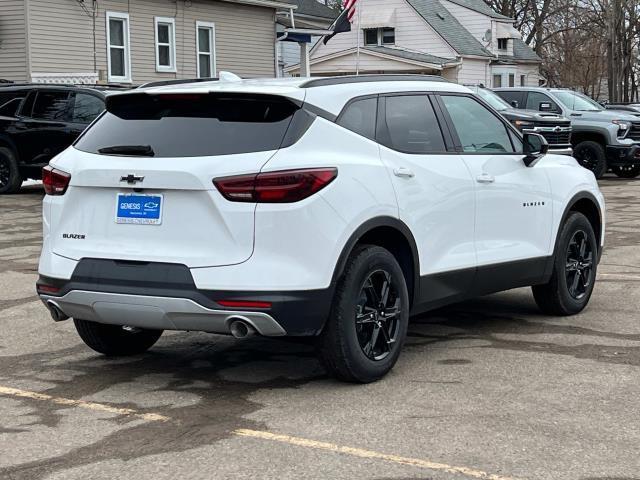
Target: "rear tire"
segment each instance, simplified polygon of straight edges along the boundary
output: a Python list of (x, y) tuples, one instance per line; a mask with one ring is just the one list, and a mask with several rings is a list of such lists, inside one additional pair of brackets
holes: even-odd
[(552, 276), (547, 284), (532, 287), (533, 294), (536, 302), (543, 313), (558, 316), (567, 316), (579, 313), (587, 306), (594, 288), (597, 270), (598, 245), (592, 225), (582, 213), (574, 212), (569, 217), (562, 228), (554, 261), (554, 266)]
[(18, 192), (22, 184), (23, 180), (19, 170), (15, 156), (11, 150), (4, 147), (0, 147), (0, 194), (9, 194)]
[(403, 272), (394, 256), (388, 251), (380, 247), (367, 245), (357, 247), (348, 260), (345, 270), (337, 285), (330, 316), (319, 339), (319, 352), (321, 360), (331, 375), (343, 381), (359, 383), (369, 383), (381, 378), (393, 368), (399, 356), (406, 337), (409, 317), (409, 297)]
[(109, 356), (130, 356), (140, 354), (145, 352), (155, 344), (162, 334), (162, 330), (131, 329), (133, 331), (127, 331), (121, 326), (103, 324), (79, 319), (74, 319), (74, 324), (79, 335), (86, 345), (97, 352)]
[(612, 171), (619, 177), (628, 179), (635, 178), (640, 175), (640, 165), (634, 165), (632, 166), (616, 166), (612, 167)]
[(576, 145), (574, 149), (574, 156), (581, 166), (592, 171), (597, 179), (599, 179), (607, 172), (607, 165), (605, 151), (602, 145), (593, 141), (583, 141)]

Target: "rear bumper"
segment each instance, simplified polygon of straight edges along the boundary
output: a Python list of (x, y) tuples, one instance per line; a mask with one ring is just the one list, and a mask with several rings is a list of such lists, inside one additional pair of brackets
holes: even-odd
[[(267, 336), (311, 336), (320, 333), (329, 314), (333, 295), (333, 287), (316, 290), (286, 291), (243, 291), (203, 290), (196, 287), (189, 269), (183, 265), (110, 261), (106, 260), (85, 259), (79, 262), (70, 280), (57, 279), (40, 275), (37, 286), (40, 297), (44, 303), (53, 302), (68, 317), (110, 324), (155, 329), (201, 331), (220, 334), (230, 334), (229, 325), (234, 318), (241, 317), (261, 334)], [(228, 308), (217, 302), (224, 300), (238, 302), (261, 302), (271, 305), (267, 308)]]
[(606, 146), (606, 154), (608, 166), (627, 166), (640, 165), (640, 145), (633, 145), (629, 146)]
[(241, 320), (249, 324), (260, 334), (266, 336), (285, 336), (287, 331), (268, 313), (209, 309), (188, 298), (145, 296), (77, 290), (73, 290), (62, 296), (40, 295), (41, 299), (48, 308), (52, 304), (68, 317), (76, 318), (106, 324), (121, 325), (158, 330), (177, 330), (200, 331), (221, 334), (230, 334), (230, 324), (236, 320)]

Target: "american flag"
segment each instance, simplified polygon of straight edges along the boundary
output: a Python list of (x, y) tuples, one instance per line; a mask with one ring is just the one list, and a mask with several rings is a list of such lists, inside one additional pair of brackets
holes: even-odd
[(357, 0), (343, 0), (343, 9), (347, 11), (348, 11), (348, 19), (352, 24), (356, 11), (356, 4)]

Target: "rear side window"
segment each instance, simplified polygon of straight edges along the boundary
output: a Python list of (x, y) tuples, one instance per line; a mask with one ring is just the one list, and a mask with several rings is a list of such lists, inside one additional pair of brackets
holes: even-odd
[(337, 124), (360, 135), (370, 139), (375, 139), (376, 114), (377, 110), (377, 97), (375, 98), (368, 98), (354, 101), (348, 105), (338, 119)]
[(293, 118), (299, 107), (285, 98), (267, 95), (217, 94), (167, 94), (151, 95), (141, 94), (116, 95), (107, 98), (107, 112), (75, 143), (75, 148), (92, 153), (111, 147), (149, 147), (155, 157), (189, 157), (223, 155), (275, 150), (281, 147)]
[(69, 91), (39, 91), (36, 98), (31, 117), (35, 119), (54, 121), (64, 121), (68, 111), (68, 107)]
[(23, 99), (18, 97), (8, 101), (0, 105), (0, 116), (13, 117), (16, 113)]
[(88, 124), (100, 115), (104, 109), (104, 102), (101, 98), (94, 95), (83, 93), (75, 93), (72, 101), (71, 120), (73, 123)]
[(417, 154), (442, 153), (446, 150), (441, 130), (429, 98), (425, 95), (411, 95), (409, 96), (391, 96), (385, 98), (385, 116), (386, 130), (381, 139), (381, 143), (390, 148), (404, 153)]

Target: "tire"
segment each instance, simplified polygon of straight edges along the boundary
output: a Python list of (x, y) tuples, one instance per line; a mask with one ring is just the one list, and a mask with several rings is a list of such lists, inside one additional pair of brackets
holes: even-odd
[(23, 180), (19, 170), (15, 156), (11, 150), (4, 147), (0, 147), (0, 194), (9, 194), (18, 192), (22, 184)]
[(640, 175), (640, 165), (634, 165), (632, 166), (616, 166), (612, 167), (612, 171), (619, 177), (628, 179), (635, 178)]
[[(379, 379), (388, 373), (394, 366), (399, 356), (406, 337), (409, 317), (409, 297), (405, 278), (402, 270), (392, 253), (380, 247), (366, 245), (357, 247), (351, 255), (337, 285), (330, 316), (319, 339), (319, 355), (329, 374), (340, 380), (357, 383), (369, 383)], [(385, 292), (385, 281), (388, 286)]]
[(583, 141), (576, 145), (574, 149), (574, 156), (581, 166), (592, 171), (597, 179), (599, 179), (607, 172), (607, 165), (605, 152), (602, 145), (593, 141)]
[(74, 319), (74, 324), (79, 335), (86, 345), (97, 352), (109, 356), (130, 356), (140, 354), (145, 352), (155, 344), (162, 334), (162, 330), (133, 329), (129, 331), (120, 326), (103, 324), (79, 319)]
[[(542, 312), (549, 315), (566, 316), (579, 313), (587, 306), (593, 291), (597, 272), (598, 244), (592, 225), (582, 213), (574, 212), (568, 218), (561, 230), (554, 261), (553, 273), (548, 283), (532, 287), (534, 298)], [(582, 254), (582, 241), (586, 243)]]

